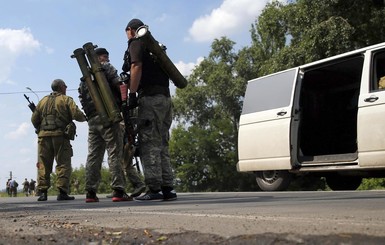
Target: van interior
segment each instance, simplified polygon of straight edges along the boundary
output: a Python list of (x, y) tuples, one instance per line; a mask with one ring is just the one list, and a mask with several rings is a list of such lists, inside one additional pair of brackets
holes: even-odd
[(357, 157), (357, 123), (358, 101), (364, 58), (361, 54), (351, 57), (346, 57), (342, 60), (338, 60), (316, 67), (312, 67), (304, 70), (301, 86), (301, 93), (299, 98), (300, 116), (299, 134), (298, 141), (299, 147), (298, 160), (303, 164), (310, 164), (318, 162), (353, 160)]

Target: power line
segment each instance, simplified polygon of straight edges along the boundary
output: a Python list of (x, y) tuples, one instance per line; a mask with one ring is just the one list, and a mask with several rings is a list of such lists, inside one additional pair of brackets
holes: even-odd
[[(20, 94), (29, 94), (34, 92), (22, 91), (24, 92), (0, 92), (0, 95), (5, 95)], [(35, 93), (44, 93), (46, 94), (51, 92), (53, 91), (35, 91)], [(77, 89), (67, 89), (67, 91), (77, 91)]]

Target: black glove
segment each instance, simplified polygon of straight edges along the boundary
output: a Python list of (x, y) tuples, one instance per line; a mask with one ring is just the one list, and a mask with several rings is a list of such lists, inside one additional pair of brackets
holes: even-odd
[(129, 93), (129, 100), (128, 109), (133, 109), (137, 107), (138, 105), (138, 100), (136, 94), (137, 93)]

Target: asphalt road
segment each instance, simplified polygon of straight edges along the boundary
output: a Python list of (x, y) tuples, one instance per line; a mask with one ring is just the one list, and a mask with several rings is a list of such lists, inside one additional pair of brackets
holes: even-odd
[(334, 236), (345, 237), (345, 241), (354, 241), (356, 235), (377, 239), (372, 241), (385, 241), (385, 191), (369, 191), (335, 192), (236, 192), (220, 193), (178, 193), (178, 200), (170, 202), (128, 202), (114, 203), (103, 195), (99, 195), (100, 203), (85, 203), (85, 196), (75, 196), (76, 200), (57, 202), (55, 196), (49, 196), (47, 202), (37, 202), (35, 197), (0, 198), (0, 229), (2, 234), (20, 231), (26, 236), (37, 234), (42, 235), (55, 235), (59, 231), (53, 228), (77, 229), (77, 227), (85, 227), (118, 231), (125, 229), (135, 229), (140, 230), (146, 234), (150, 232), (167, 235), (188, 232), (213, 235), (226, 239), (239, 236), (260, 235), (272, 234), (277, 235), (283, 235), (294, 243), (301, 243), (303, 236)]

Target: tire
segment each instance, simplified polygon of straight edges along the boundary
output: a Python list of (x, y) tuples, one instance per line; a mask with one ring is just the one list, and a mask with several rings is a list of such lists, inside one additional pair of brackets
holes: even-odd
[(273, 170), (269, 171), (260, 171), (255, 173), (256, 175), (256, 181), (258, 185), (262, 191), (282, 191), (286, 190), (289, 186), (292, 178), (292, 176), (288, 171), (280, 170)]
[(355, 190), (361, 185), (362, 181), (362, 177), (358, 176), (345, 176), (337, 174), (332, 174), (334, 175), (330, 175), (326, 176), (326, 182), (330, 189), (334, 191), (351, 190)]

